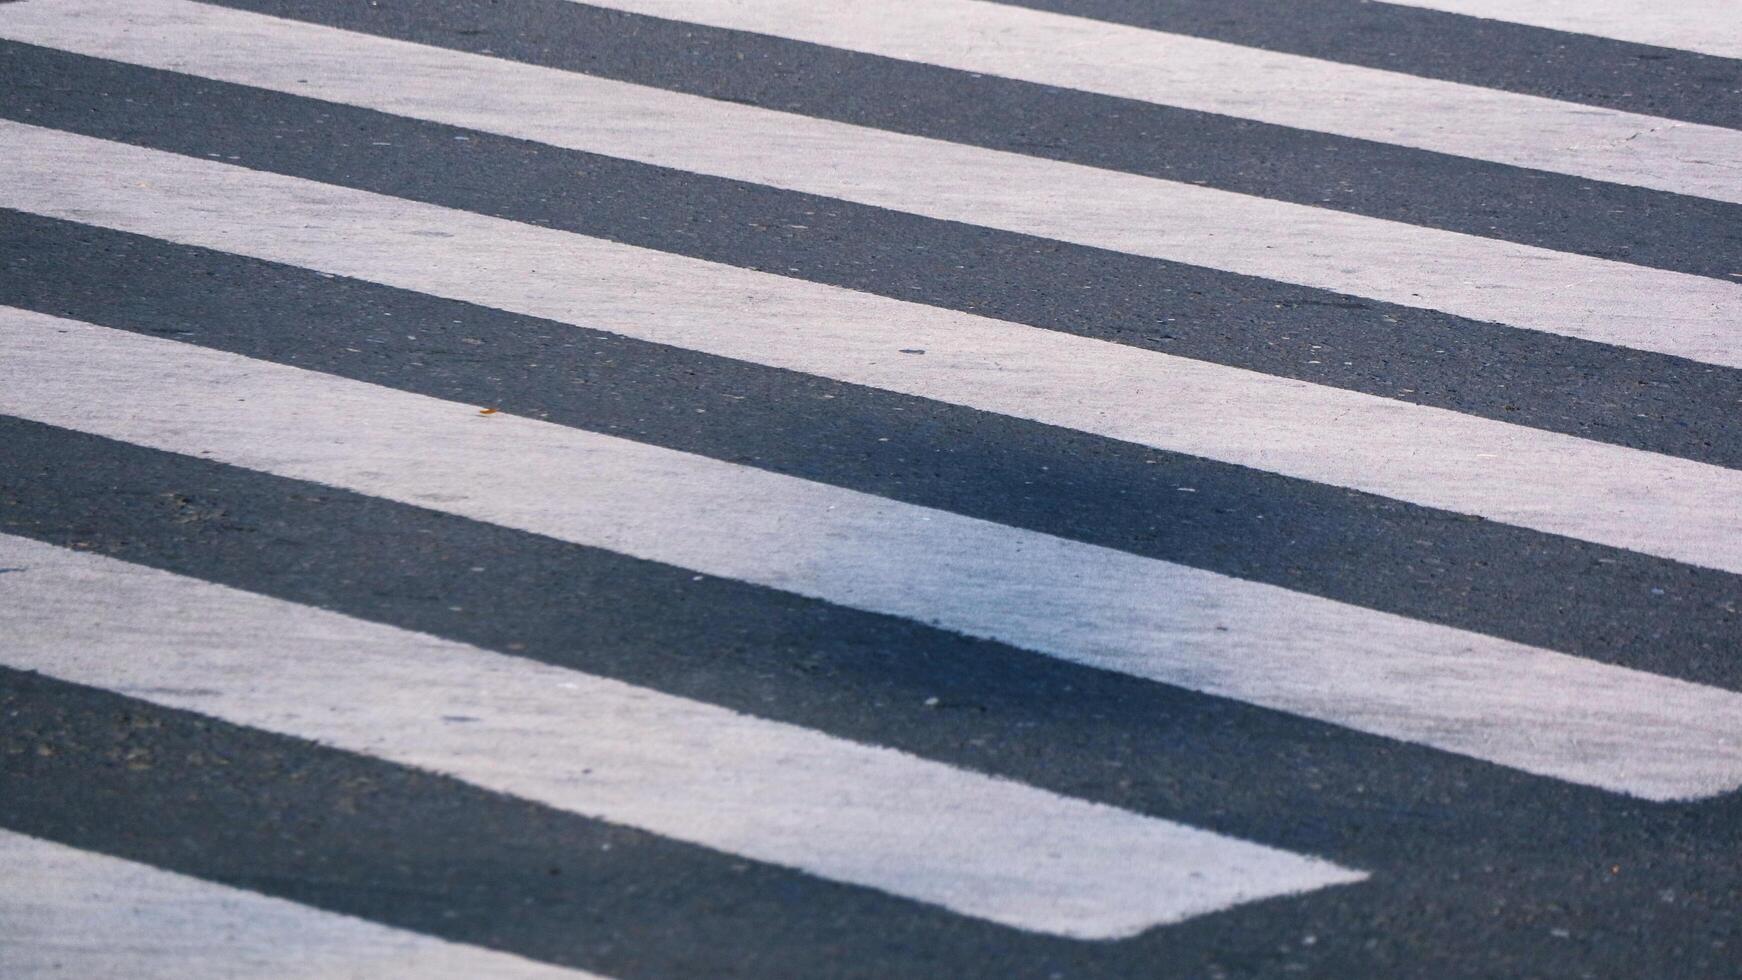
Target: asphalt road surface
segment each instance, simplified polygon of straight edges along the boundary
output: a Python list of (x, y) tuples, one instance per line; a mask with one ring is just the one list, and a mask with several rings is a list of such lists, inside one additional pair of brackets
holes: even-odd
[(0, 977), (749, 978), (1742, 978), (1742, 4), (1731, 0), (209, 0), (0, 0)]

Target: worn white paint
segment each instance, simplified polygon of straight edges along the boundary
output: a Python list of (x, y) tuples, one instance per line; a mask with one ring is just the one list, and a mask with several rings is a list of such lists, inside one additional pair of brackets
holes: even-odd
[[(422, 980), (583, 980), (594, 975), (534, 962), (504, 953), (466, 946), (0, 829), (0, 976), (16, 980), (56, 977), (80, 980)], [(0, 619), (11, 619), (16, 611), (0, 604)]]
[(1742, 694), (1600, 663), (1147, 558), (555, 424), (517, 417), (128, 332), (0, 307), (0, 413), (373, 495), (1013, 644), (1059, 658), (1220, 695), (1539, 773), (1656, 799), (1708, 796), (1742, 786)]
[[(1140, 255), (1200, 265), (1525, 328), (1742, 367), (1742, 284), (1544, 249), (1164, 180), (911, 136), (708, 99), (579, 74), (176, 0), (134, 0), (119, 7), (107, 0), (36, 1), (0, 7), (0, 36), (670, 167)], [(1705, 154), (1725, 176), (1714, 188), (1742, 201), (1742, 133), (1729, 133), (1734, 142)], [(1414, 117), (1442, 120), (1445, 114), (1417, 105)], [(1344, 106), (1338, 118), (1365, 116)]]
[(1557, 30), (1703, 53), (1727, 58), (1742, 59), (1742, 4), (1734, 0), (1386, 0), (1393, 4), (1424, 8)]
[(1253, 900), (1361, 880), (1366, 875), (1286, 852), (638, 687), (25, 539), (0, 536), (0, 562), (13, 568), (0, 578), (0, 663), (455, 776), (473, 784), (732, 853), (927, 902), (1017, 928), (1089, 939), (1115, 938)]
[(368, 193), (0, 121), (0, 205), (272, 260), (720, 355), (934, 399), (1387, 496), (1742, 574), (1742, 472), (1257, 373)]

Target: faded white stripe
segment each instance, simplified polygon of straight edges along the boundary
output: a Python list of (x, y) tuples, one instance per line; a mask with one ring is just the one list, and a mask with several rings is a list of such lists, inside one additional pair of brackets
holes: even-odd
[(0, 307), (0, 412), (161, 449), (325, 484), (997, 640), (1060, 658), (1233, 698), (1557, 777), (1656, 799), (1708, 796), (1742, 786), (1742, 694), (1595, 662), (1138, 556), (545, 422), (480, 412), (471, 407), (141, 335)]
[[(1742, 367), (1742, 284), (1633, 265), (1129, 174), (938, 141), (691, 96), (574, 73), (175, 0), (64, 0), (0, 6), (0, 36), (665, 166), (1140, 255), (1205, 266), (1589, 340)], [(1736, 134), (1735, 155), (1719, 160), (1742, 160), (1742, 134)], [(1742, 170), (1731, 190), (1742, 201)]]
[(494, 218), (0, 121), (0, 205), (311, 268), (705, 352), (891, 390), (1359, 490), (1734, 572), (1742, 571), (1742, 472), (1396, 401), (623, 245)]
[(581, 0), (595, 5), (725, 28), (743, 30), (895, 58), (1496, 162), (1736, 202), (1742, 196), (1742, 132), (1328, 61), (980, 0), (631, 0)]
[(1393, 4), (1423, 8), (1664, 47), (1675, 48), (1729, 58), (1742, 58), (1742, 4), (1734, 0), (1385, 0)]
[(1248, 901), (1360, 880), (1365, 875), (1309, 858), (673, 696), (109, 559), (0, 535), (0, 560), (14, 568), (0, 578), (0, 663), (451, 775), (487, 788), (740, 855), (898, 894), (1018, 928), (1090, 939), (1116, 938)]
[[(458, 944), (194, 878), (0, 829), (0, 975), (15, 980), (57, 976), (76, 980), (380, 980), (385, 977), (412, 980), (582, 980), (593, 975), (534, 962), (503, 953)], [(0, 603), (0, 619), (13, 612)]]

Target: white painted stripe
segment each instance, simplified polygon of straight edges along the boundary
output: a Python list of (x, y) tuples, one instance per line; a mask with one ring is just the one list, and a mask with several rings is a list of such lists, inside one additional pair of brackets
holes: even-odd
[(1742, 4), (1734, 0), (1384, 0), (1397, 5), (1418, 7), (1545, 28), (1703, 53), (1728, 58), (1742, 58)]
[(13, 980), (62, 976), (74, 980), (322, 980), (400, 978), (423, 980), (580, 980), (593, 975), (538, 963), (507, 954), (466, 946), (0, 829), (0, 975)]
[(1342, 390), (711, 263), (458, 211), (0, 121), (0, 205), (253, 256), (744, 360), (877, 387), (1350, 488), (1742, 574), (1742, 472)]
[(929, 902), (1014, 927), (1089, 939), (1115, 938), (1252, 900), (1361, 880), (1365, 875), (1324, 862), (1165, 821), (616, 682), (38, 542), (0, 535), (0, 559), (17, 569), (0, 577), (0, 663), (451, 775), (480, 786), (737, 854)]
[[(887, 132), (637, 86), (594, 77), (176, 0), (135, 0), (119, 8), (105, 0), (62, 0), (0, 6), (0, 36), (655, 164), (1141, 255), (1206, 266), (1527, 328), (1742, 368), (1742, 285), (1168, 181)], [(1742, 171), (1734, 195), (1742, 201)], [(1734, 148), (1742, 161), (1742, 132)]]
[(476, 408), (154, 338), (0, 307), (0, 413), (356, 491), (1013, 644), (1059, 658), (1232, 698), (1548, 775), (1656, 799), (1708, 796), (1742, 786), (1742, 694), (1547, 651), (1103, 548), (536, 420), (478, 413)]
[[(917, 62), (1496, 162), (1735, 202), (1742, 197), (1742, 132), (1566, 102), (977, 0), (583, 0), (590, 5), (781, 37)], [(1477, 4), (1518, 6), (1510, 0), (1473, 0)]]

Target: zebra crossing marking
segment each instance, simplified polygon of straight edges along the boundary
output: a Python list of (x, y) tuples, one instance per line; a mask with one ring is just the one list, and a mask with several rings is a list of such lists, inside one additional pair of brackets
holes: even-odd
[(464, 405), (109, 328), (0, 307), (0, 339), (11, 353), (0, 365), (0, 412), (52, 425), (337, 487), (982, 637), (1075, 662), (1210, 693), (1553, 777), (1657, 800), (1699, 798), (1742, 787), (1742, 694), (1597, 662), (1222, 575), (591, 432)]
[(397, 976), (433, 980), (584, 980), (595, 975), (526, 960), (510, 954), (455, 943), (41, 839), (0, 828), (0, 932), (0, 975), (18, 980), (55, 975), (87, 980), (364, 980)]
[[(1180, 262), (1731, 367), (1742, 367), (1735, 323), (1742, 321), (1742, 284), (1149, 177), (929, 139), (682, 94), (571, 72), (178, 0), (136, 0), (120, 10), (104, 0), (63, 0), (0, 9), (1, 37), (683, 170), (1154, 258)], [(1733, 143), (1709, 148), (1742, 159), (1742, 132), (1723, 131)], [(1718, 182), (1742, 199), (1742, 180), (1725, 170)]]
[(1672, 4), (1657, 0), (1383, 0), (1394, 5), (1416, 7), (1567, 32), (1591, 35), (1735, 59), (1742, 58), (1742, 9), (1732, 0), (1676, 0)]
[(0, 535), (0, 560), (16, 569), (0, 579), (1, 664), (453, 776), (481, 787), (735, 854), (941, 906), (1016, 928), (1086, 939), (1113, 939), (1258, 899), (1360, 881), (1367, 876), (1333, 863), (1106, 806), (643, 688), (52, 545)]
[[(845, 0), (576, 0), (586, 4), (720, 28), (746, 31), (888, 57), (1529, 168), (1742, 203), (1742, 177), (1722, 161), (1742, 157), (1742, 134), (1726, 128), (1687, 123), (1301, 56), (982, 0), (886, 0), (872, 5)], [(1483, 0), (1445, 0), (1450, 7)], [(1514, 9), (1518, 4), (1494, 0), (1491, 5)]]
[(298, 266), (713, 354), (913, 395), (1380, 495), (1742, 574), (1742, 471), (1572, 437), (1419, 405), (713, 263), (500, 219), (0, 120), (9, 153), (0, 157), (0, 206)]

